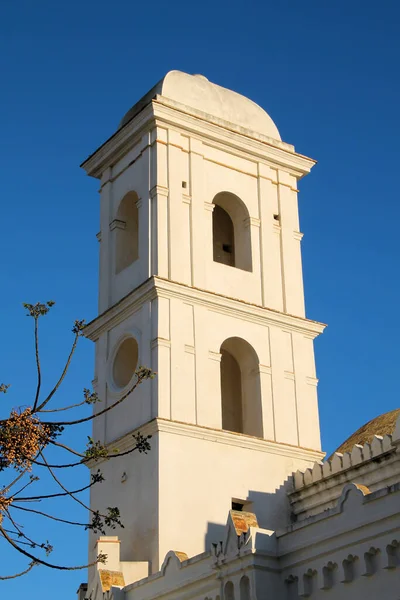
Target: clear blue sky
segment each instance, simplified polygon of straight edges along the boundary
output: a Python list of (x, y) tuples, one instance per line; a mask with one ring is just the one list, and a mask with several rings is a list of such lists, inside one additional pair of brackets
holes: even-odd
[[(311, 175), (300, 184), (300, 210), (308, 317), (330, 324), (316, 346), (323, 448), (330, 452), (363, 422), (400, 404), (398, 394), (399, 224), (400, 220), (398, 171), (400, 42), (399, 35), (400, 5), (395, 0), (322, 2), (315, 0), (185, 2), (71, 1), (67, 3), (23, 0), (2, 3), (0, 10), (0, 119), (2, 336), (0, 379), (13, 383), (11, 404), (30, 402), (34, 376), (28, 320), (22, 315), (21, 302), (54, 299), (58, 302), (44, 332), (46, 374), (54, 379), (70, 340), (70, 324), (75, 317), (91, 319), (96, 313), (97, 279), (98, 184), (79, 169), (79, 163), (114, 131), (123, 113), (171, 68), (206, 75), (210, 80), (249, 96), (271, 113), (285, 141), (295, 144), (298, 151), (319, 160)], [(64, 575), (40, 569), (30, 576), (1, 586), (3, 596), (38, 598), (55, 593), (59, 600), (71, 599), (85, 573)], [(92, 379), (93, 347), (84, 341), (62, 397), (75, 397)], [(85, 561), (87, 543), (83, 533), (73, 539), (71, 530), (53, 532), (60, 559), (67, 551), (72, 562)], [(2, 570), (13, 563), (0, 547)]]

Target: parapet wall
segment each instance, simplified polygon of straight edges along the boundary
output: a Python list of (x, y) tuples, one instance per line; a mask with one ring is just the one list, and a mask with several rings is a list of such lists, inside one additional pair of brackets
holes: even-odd
[(293, 473), (293, 490), (289, 495), (293, 521), (305, 519), (333, 507), (339, 498), (343, 488), (348, 483), (354, 483), (365, 486), (372, 492), (398, 482), (400, 478), (400, 418), (393, 435), (374, 436), (372, 442), (354, 446), (351, 452), (342, 453), (335, 453), (330, 460), (323, 462), (316, 462), (313, 467)]

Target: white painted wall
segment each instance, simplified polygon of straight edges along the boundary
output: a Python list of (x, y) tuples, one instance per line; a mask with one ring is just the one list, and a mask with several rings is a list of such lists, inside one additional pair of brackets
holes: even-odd
[[(111, 443), (140, 427), (164, 428), (155, 436), (150, 457), (130, 456), (115, 464), (104, 464), (107, 482), (93, 492), (92, 504), (120, 505), (126, 526), (122, 534), (122, 560), (152, 561), (152, 569), (159, 569), (163, 557), (170, 548), (198, 555), (223, 523), (232, 498), (250, 499), (256, 506), (266, 527), (286, 524), (287, 508), (284, 490), (276, 492), (294, 469), (305, 469), (321, 456), (313, 347), (313, 338), (324, 330), (321, 325), (305, 319), (297, 201), (297, 179), (307, 173), (314, 162), (295, 153), (293, 147), (258, 132), (244, 131), (242, 122), (224, 123), (216, 110), (213, 117), (181, 106), (168, 97), (158, 96), (85, 163), (89, 173), (101, 179), (101, 223), (99, 305), (100, 316), (86, 330), (96, 344), (95, 388), (108, 407), (127, 391), (116, 389), (112, 376), (113, 359), (122, 341), (132, 335), (138, 342), (140, 362), (157, 372), (156, 379), (141, 386), (121, 406), (99, 419), (94, 428), (94, 438)], [(221, 344), (231, 337), (238, 337), (250, 344), (257, 356), (253, 377), (260, 379), (263, 439), (222, 432), (220, 373)], [(251, 243), (251, 272), (213, 262), (212, 218), (215, 195), (226, 191), (240, 199), (244, 220), (238, 227), (249, 232)], [(120, 273), (115, 271), (118, 206), (129, 191), (136, 192), (139, 222), (139, 258)], [(121, 469), (129, 475), (121, 485)]]

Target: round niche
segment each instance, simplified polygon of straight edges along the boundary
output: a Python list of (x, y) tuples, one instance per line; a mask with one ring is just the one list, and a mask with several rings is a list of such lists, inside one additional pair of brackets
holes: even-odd
[(125, 388), (130, 382), (137, 368), (138, 358), (138, 346), (137, 342), (134, 338), (130, 337), (124, 340), (120, 345), (115, 355), (112, 367), (112, 373), (114, 384), (120, 389)]

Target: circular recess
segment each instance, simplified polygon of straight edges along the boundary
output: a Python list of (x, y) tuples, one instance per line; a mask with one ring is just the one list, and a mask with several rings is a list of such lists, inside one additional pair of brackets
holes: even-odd
[(138, 357), (138, 345), (135, 339), (131, 337), (129, 337), (122, 342), (117, 351), (114, 359), (112, 372), (115, 385), (121, 389), (127, 386), (131, 380), (137, 367)]

